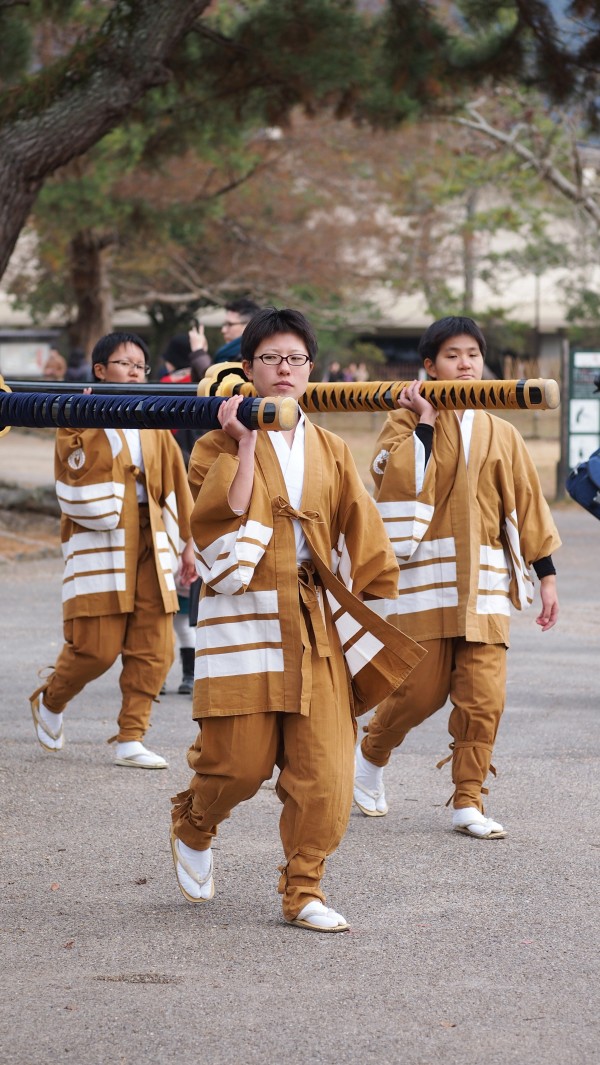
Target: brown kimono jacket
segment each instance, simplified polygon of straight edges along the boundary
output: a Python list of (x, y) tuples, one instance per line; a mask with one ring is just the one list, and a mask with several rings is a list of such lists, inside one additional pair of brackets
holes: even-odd
[(510, 605), (523, 610), (533, 601), (533, 584), (528, 570), (532, 563), (551, 554), (561, 543), (534, 466), (521, 437), (511, 424), (484, 411), (474, 411), (468, 465), (465, 461), (460, 424), (454, 412), (442, 412), (436, 421), (431, 455), (425, 467), (423, 446), (413, 432), (419, 418), (409, 410), (391, 412), (381, 433), (372, 467), (377, 504), (400, 565), (399, 598), (388, 604), (387, 616), (418, 641), (463, 635), (472, 642), (509, 644)]
[[(222, 431), (211, 432), (198, 441), (191, 456), (189, 477), (195, 504), (191, 520), (198, 571), (204, 582), (198, 622), (193, 717), (224, 716), (272, 711), (309, 713), (304, 686), (311, 650), (303, 646), (293, 519), (300, 520), (317, 576), (318, 612), (332, 612), (339, 639), (333, 647), (318, 640), (319, 655), (345, 655), (356, 713), (362, 713), (398, 687), (425, 652), (370, 609), (359, 597), (395, 597), (398, 567), (376, 507), (363, 486), (347, 446), (341, 439), (305, 420), (305, 474), (301, 509), (297, 511), (290, 506), (280, 465), (267, 433), (258, 433), (253, 491), (248, 511), (240, 517), (229, 508), (228, 491), (238, 469), (237, 444)], [(312, 630), (324, 632), (316, 617)]]
[(139, 539), (139, 511), (136, 490), (137, 479), (142, 476), (146, 487), (156, 566), (166, 613), (178, 611), (178, 602), (174, 578), (180, 554), (190, 536), (189, 522), (192, 502), (181, 452), (168, 430), (139, 430), (145, 470), (144, 475), (133, 465), (124, 432), (117, 429), (58, 429), (55, 453), (56, 492), (62, 513), (61, 537), (65, 566), (63, 581), (63, 609), (65, 618), (108, 615), (133, 611)]

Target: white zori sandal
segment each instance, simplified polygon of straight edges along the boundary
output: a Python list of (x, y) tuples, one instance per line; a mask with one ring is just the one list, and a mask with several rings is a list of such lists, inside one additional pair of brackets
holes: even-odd
[[(38, 741), (44, 750), (55, 753), (61, 750), (64, 745), (64, 737), (62, 721), (62, 713), (55, 715), (44, 706), (42, 694), (38, 694), (30, 699), (31, 711)], [(55, 719), (56, 724), (49, 724), (47, 719)], [(45, 718), (41, 717), (45, 712)]]
[(378, 817), (385, 816), (388, 812), (389, 807), (386, 801), (383, 780), (384, 769), (369, 762), (362, 753), (360, 746), (357, 746), (355, 756), (355, 772), (353, 796), (355, 804), (366, 817)]
[(325, 906), (320, 900), (315, 899), (307, 903), (294, 919), (290, 923), (296, 926), (319, 932), (338, 932), (349, 930), (349, 926), (344, 917), (335, 911)]
[(139, 741), (126, 741), (124, 742), (117, 742), (116, 751), (117, 756), (114, 761), (115, 765), (120, 766), (133, 767), (145, 769), (162, 769), (168, 767), (168, 763), (162, 756), (148, 749)]
[(193, 903), (200, 903), (210, 901), (214, 896), (214, 890), (212, 851), (198, 851), (197, 863), (206, 867), (206, 871), (202, 874), (190, 864), (182, 854), (180, 848), (181, 843), (171, 829), (170, 837), (172, 854), (178, 886), (181, 892), (187, 901)]
[(474, 807), (454, 809), (452, 816), (452, 830), (481, 839), (497, 839), (506, 837), (507, 833), (501, 824), (487, 817)]

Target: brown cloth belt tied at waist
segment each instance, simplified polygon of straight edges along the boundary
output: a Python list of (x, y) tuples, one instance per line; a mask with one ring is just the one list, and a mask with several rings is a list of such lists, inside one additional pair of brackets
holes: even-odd
[(315, 571), (314, 565), (309, 561), (298, 564), (298, 578), (300, 599), (306, 610), (312, 629), (317, 652), (320, 658), (331, 656), (331, 650), (327, 634), (321, 601), (323, 590)]
[[(150, 524), (149, 503), (146, 501), (142, 502), (138, 498), (139, 522), (140, 528), (147, 528)], [(133, 464), (130, 468), (137, 483), (141, 485), (147, 493), (147, 486), (145, 472)]]
[(139, 522), (139, 528), (147, 528), (150, 524), (150, 519), (149, 504), (143, 503), (138, 502)]
[[(328, 639), (322, 605), (322, 599), (324, 592), (314, 564), (308, 560), (298, 564), (298, 571), (299, 589), (301, 601), (305, 608), (312, 627), (316, 649), (319, 657), (330, 657), (332, 653)], [(305, 512), (297, 510), (282, 496), (278, 496), (271, 500), (274, 515), (287, 517), (293, 520), (322, 523), (318, 512), (309, 511)]]

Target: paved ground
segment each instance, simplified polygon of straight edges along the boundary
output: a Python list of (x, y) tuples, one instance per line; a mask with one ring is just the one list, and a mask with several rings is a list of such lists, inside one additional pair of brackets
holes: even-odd
[(47, 485), (53, 483), (53, 454), (55, 431), (51, 429), (40, 429), (32, 430), (12, 428), (6, 435), (0, 438), (0, 482), (18, 483), (27, 486)]
[(223, 829), (215, 849), (216, 897), (208, 906), (190, 907), (177, 891), (168, 846), (169, 796), (187, 785), (186, 749), (193, 737), (189, 700), (173, 693), (179, 678), (174, 668), (167, 693), (155, 710), (151, 744), (171, 760), (168, 771), (152, 773), (115, 768), (105, 740), (113, 732), (118, 690), (115, 670), (89, 687), (67, 713), (67, 746), (59, 756), (45, 754), (35, 741), (27, 702), (38, 668), (54, 661), (60, 638), (60, 560), (53, 558), (1, 566), (5, 696), (0, 707), (2, 735), (2, 835), (0, 1063), (45, 1065), (58, 1060), (95, 1065), (149, 1065), (153, 1063), (351, 1065), (590, 1065), (598, 1060), (598, 859), (600, 855), (599, 763), (600, 524), (574, 506), (555, 513), (566, 546), (558, 553), (562, 596), (561, 627), (543, 636), (534, 624), (534, 611), (515, 618), (510, 656), (508, 702), (494, 760), (499, 770), (488, 808), (510, 828), (506, 841), (479, 842), (451, 833), (445, 802), (450, 792), (448, 768), (438, 773), (434, 763), (447, 751), (444, 712), (411, 735), (388, 769), (389, 817), (372, 823), (353, 811), (347, 838), (331, 860), (325, 884), (331, 902), (351, 920), (352, 932), (335, 936), (317, 935), (282, 924), (276, 888), (280, 855), (277, 827), (278, 801), (269, 786), (237, 810)]

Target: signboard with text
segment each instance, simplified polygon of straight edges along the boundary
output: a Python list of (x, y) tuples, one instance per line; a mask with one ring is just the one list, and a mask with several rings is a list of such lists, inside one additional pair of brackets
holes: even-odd
[(600, 352), (584, 351), (572, 351), (570, 358), (569, 418), (568, 435), (568, 463), (571, 468), (588, 459), (591, 453), (600, 447), (600, 391), (595, 391), (595, 379), (600, 376)]

